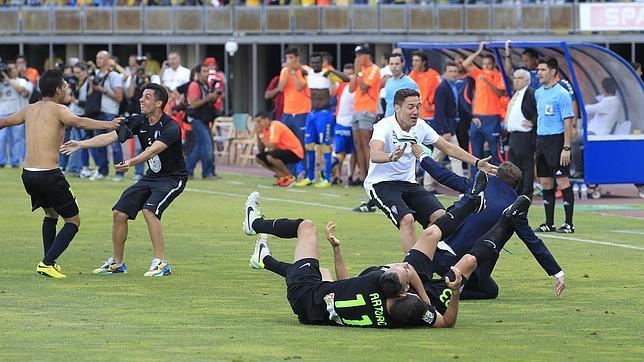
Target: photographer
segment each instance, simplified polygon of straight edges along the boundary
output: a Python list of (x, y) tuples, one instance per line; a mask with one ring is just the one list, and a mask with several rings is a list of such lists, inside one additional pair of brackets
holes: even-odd
[[(96, 56), (96, 61), (97, 71), (91, 82), (92, 91), (100, 93), (100, 110), (97, 115), (89, 114), (87, 116), (93, 116), (97, 119), (107, 121), (111, 121), (118, 115), (120, 104), (124, 96), (122, 75), (112, 69), (110, 65), (111, 60), (110, 55), (107, 51), (99, 51)], [(96, 180), (105, 178), (108, 174), (108, 166), (107, 149), (104, 147), (91, 150), (93, 157), (97, 162), (98, 171), (92, 175), (91, 180)], [(123, 159), (122, 151), (120, 143), (116, 142), (111, 146), (113, 154), (113, 160), (116, 164), (120, 163)], [(121, 181), (123, 178), (123, 172), (117, 172), (114, 181)], [(94, 136), (105, 132), (102, 131), (95, 131)]]
[[(6, 117), (18, 111), (29, 103), (29, 96), (33, 90), (33, 86), (28, 80), (18, 77), (18, 71), (15, 63), (11, 62), (7, 64), (0, 63), (0, 117)], [(21, 124), (0, 130), (0, 167), (4, 167), (9, 160), (12, 167), (16, 168), (20, 166), (21, 160), (24, 160), (25, 150), (25, 131), (24, 124)], [(9, 157), (7, 154), (7, 147), (9, 147)]]
[[(85, 104), (90, 87), (88, 68), (86, 64), (81, 62), (72, 67), (73, 76), (75, 80), (74, 87), (70, 87), (71, 92), (69, 101), (69, 108), (72, 113), (78, 116), (85, 116)], [(89, 165), (89, 151), (83, 150), (77, 154), (69, 156), (61, 154), (61, 159), (65, 157), (69, 158), (66, 171), (76, 174), (82, 178), (87, 178), (90, 176)], [(70, 126), (71, 130), (68, 140), (66, 137), (65, 142), (70, 139), (79, 141), (86, 138), (86, 131), (80, 128)]]
[(210, 125), (214, 120), (216, 115), (214, 105), (221, 96), (221, 91), (218, 91), (214, 83), (208, 83), (209, 67), (202, 64), (195, 67), (195, 72), (198, 80), (191, 83), (188, 88), (187, 97), (189, 106), (188, 111), (188, 120), (192, 126), (195, 144), (187, 158), (187, 169), (189, 177), (192, 178), (197, 161), (201, 160), (202, 168), (202, 176), (204, 180), (216, 180), (220, 178), (215, 173), (213, 146), (210, 129)]

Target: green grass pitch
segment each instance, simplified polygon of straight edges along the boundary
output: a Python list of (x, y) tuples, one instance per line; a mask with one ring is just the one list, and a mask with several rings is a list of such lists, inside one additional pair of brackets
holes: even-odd
[[(17, 170), (1, 169), (0, 180), (0, 360), (308, 360), (492, 360), (642, 360), (644, 356), (644, 292), (641, 287), (644, 256), (644, 220), (604, 216), (581, 210), (576, 215), (577, 232), (570, 238), (618, 243), (637, 247), (633, 249), (562, 239), (543, 238), (567, 274), (567, 286), (563, 300), (554, 299), (553, 283), (516, 237), (507, 244), (511, 253), (503, 252), (494, 274), (501, 288), (498, 300), (461, 303), (457, 328), (446, 330), (382, 330), (305, 326), (299, 324), (286, 302), (284, 281), (269, 272), (252, 270), (247, 266), (255, 239), (241, 234), (244, 198), (253, 190), (261, 191), (266, 217), (306, 217), (321, 225), (334, 219), (350, 271), (355, 274), (367, 266), (402, 260), (397, 231), (381, 213), (359, 214), (350, 211), (365, 195), (361, 189), (337, 187), (324, 190), (288, 190), (271, 187), (273, 179), (227, 174), (218, 182), (190, 181), (186, 190), (163, 215), (167, 255), (175, 274), (167, 278), (143, 278), (151, 259), (151, 246), (142, 215), (131, 224), (126, 249), (128, 275), (99, 276), (90, 272), (111, 254), (111, 208), (127, 183), (69, 179), (78, 197), (82, 221), (80, 231), (59, 262), (69, 278), (57, 281), (36, 275), (35, 267), (42, 255), (41, 229), (42, 211), (32, 213)], [(275, 257), (291, 261), (294, 241), (271, 238), (269, 242)], [(332, 267), (331, 253), (320, 229), (322, 265)], [(532, 208), (532, 225), (540, 223), (543, 210), (540, 206)], [(634, 233), (618, 233), (613, 230), (629, 230)], [(446, 206), (453, 200), (442, 198)], [(564, 210), (557, 209), (558, 220)]]

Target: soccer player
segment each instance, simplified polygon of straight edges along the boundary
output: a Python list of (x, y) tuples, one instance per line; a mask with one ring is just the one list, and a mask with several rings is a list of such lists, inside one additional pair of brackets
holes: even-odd
[(168, 100), (167, 90), (162, 86), (150, 83), (143, 87), (143, 94), (139, 101), (141, 106), (142, 115), (131, 116), (117, 131), (81, 141), (70, 141), (61, 146), (62, 153), (69, 154), (83, 148), (101, 147), (117, 141), (124, 142), (136, 135), (145, 150), (135, 157), (117, 164), (116, 169), (121, 172), (127, 172), (129, 168), (147, 161), (148, 170), (145, 176), (125, 190), (113, 208), (112, 242), (113, 246), (112, 256), (93, 272), (97, 274), (112, 274), (128, 272), (124, 260), (124, 248), (128, 232), (128, 220), (134, 220), (139, 211), (143, 212), (153, 247), (154, 257), (149, 269), (144, 275), (158, 277), (171, 275), (171, 267), (165, 259), (163, 230), (160, 220), (165, 209), (182, 193), (187, 181), (187, 173), (182, 152), (181, 133), (178, 124), (162, 111)]
[[(350, 82), (341, 82), (336, 89), (337, 100), (336, 115), (336, 123), (334, 129), (335, 158), (338, 160), (334, 169), (335, 178), (340, 179), (343, 163), (347, 154), (355, 153), (352, 129), (353, 107), (355, 93), (349, 92), (349, 88)], [(343, 72), (349, 79), (354, 76), (354, 64), (348, 63), (343, 66)], [(351, 157), (351, 166), (356, 163), (355, 157)], [(349, 176), (354, 168), (350, 167)], [(351, 176), (348, 179), (348, 183), (351, 184)]]
[[(494, 225), (507, 207), (515, 201), (521, 184), (522, 176), (521, 170), (510, 162), (504, 162), (498, 168), (496, 177), (491, 176), (485, 191), (485, 208), (482, 212), (468, 216), (459, 228), (450, 236), (443, 240), (450, 246), (446, 248), (442, 242), (439, 246), (439, 250), (434, 260), (438, 274), (446, 273), (452, 265), (456, 264), (461, 257), (471, 249), (475, 241)], [(526, 214), (515, 218), (512, 229), (525, 244), (546, 273), (554, 278), (555, 284), (555, 295), (560, 297), (565, 285), (564, 272), (543, 242), (534, 233), (530, 227)], [(496, 257), (480, 265), (465, 286), (462, 295), (462, 299), (493, 299), (497, 297), (499, 289), (491, 275), (497, 261)], [(442, 166), (424, 153), (421, 146), (413, 145), (412, 152), (420, 161), (420, 166), (440, 183), (461, 193), (465, 193), (475, 181), (458, 175)], [(504, 245), (497, 245), (499, 251)]]
[(425, 228), (444, 214), (444, 208), (437, 198), (416, 182), (415, 172), (416, 160), (408, 144), (417, 143), (433, 145), (447, 155), (468, 163), (490, 174), (495, 174), (497, 168), (487, 162), (492, 158), (479, 159), (441, 137), (425, 122), (418, 122), (421, 105), (420, 94), (414, 89), (400, 89), (394, 96), (395, 115), (383, 119), (376, 124), (370, 144), (370, 165), (364, 187), (371, 200), (375, 200), (378, 206), (400, 231), (401, 246), (406, 253), (416, 241), (415, 221)]
[[(535, 159), (538, 180), (543, 187), (543, 195), (546, 221), (534, 230), (538, 232), (549, 232), (574, 233), (575, 229), (573, 224), (574, 196), (569, 178), (570, 174), (570, 160), (574, 114), (570, 92), (558, 82), (557, 75), (558, 64), (556, 58), (539, 59), (538, 71), (539, 79), (543, 86), (535, 91), (535, 97), (537, 104), (537, 135)], [(563, 203), (565, 214), (565, 221), (558, 230), (554, 222), (555, 192), (555, 179), (563, 195)]]
[[(80, 222), (79, 211), (73, 191), (58, 166), (60, 141), (63, 137), (66, 126), (88, 129), (117, 129), (121, 119), (108, 122), (98, 121), (74, 115), (63, 103), (66, 97), (67, 85), (61, 72), (57, 70), (48, 70), (41, 76), (39, 84), (43, 97), (41, 101), (28, 106), (5, 118), (0, 118), (0, 129), (25, 123), (26, 141), (27, 148), (22, 178), (25, 189), (31, 198), (32, 211), (42, 207), (45, 213), (42, 226), (42, 236), (45, 256), (35, 269), (39, 274), (55, 278), (66, 278), (61, 272), (61, 267), (55, 262), (69, 245), (79, 229)], [(60, 215), (66, 223), (56, 235), (56, 225)]]
[[(251, 267), (258, 269), (265, 268), (285, 277), (287, 285), (287, 297), (294, 312), (303, 324), (322, 324), (384, 328), (416, 326), (451, 327), (455, 325), (458, 311), (459, 288), (462, 281), (469, 277), (479, 263), (491, 258), (497, 252), (494, 247), (496, 240), (503, 244), (509, 237), (506, 226), (496, 227), (486, 234), (458, 264), (447, 273), (443, 286), (451, 291), (435, 293), (434, 298), (445, 307), (441, 314), (427, 294), (424, 281), (430, 282), (433, 254), (442, 235), (447, 235), (455, 229), (463, 218), (478, 207), (478, 198), (473, 196), (486, 185), (477, 183), (462, 205), (440, 219), (426, 230), (402, 263), (369, 269), (357, 277), (347, 279), (347, 273), (341, 262), (340, 249), (334, 247), (337, 276), (343, 280), (333, 282), (329, 272), (320, 270), (315, 224), (308, 220), (293, 220), (285, 219), (267, 220), (255, 217), (260, 214), (258, 193), (252, 193), (247, 200), (247, 212), (244, 227), (248, 231), (267, 233), (283, 238), (298, 238), (295, 253), (295, 262), (291, 264), (278, 261), (271, 255), (265, 235), (260, 236), (251, 259)], [(506, 219), (526, 211), (530, 203), (529, 198), (521, 197), (513, 206), (508, 208)], [(332, 245), (339, 244), (333, 235), (333, 223), (326, 227), (327, 237)], [(422, 270), (423, 280), (415, 268)], [(504, 219), (499, 222), (507, 224), (508, 220)]]
[(472, 154), (480, 158), (483, 153), (483, 148), (484, 142), (487, 142), (495, 165), (500, 164), (500, 122), (501, 106), (500, 99), (505, 93), (505, 85), (501, 73), (495, 69), (495, 62), (494, 57), (490, 54), (484, 54), (481, 58), (482, 69), (479, 69), (474, 63), (475, 59), (481, 54), (485, 46), (485, 42), (481, 42), (477, 51), (473, 53), (463, 61), (463, 65), (475, 80), (475, 97), (473, 103), (473, 117), (469, 132)]
[(274, 172), (278, 179), (276, 185), (282, 187), (288, 187), (293, 184), (295, 178), (290, 172), (286, 165), (299, 163), (303, 158), (304, 152), (301, 144), (294, 133), (282, 122), (272, 120), (270, 113), (265, 112), (261, 112), (256, 115), (257, 145), (259, 152), (256, 156), (257, 161), (261, 166)]
[(323, 70), (323, 56), (319, 53), (312, 53), (309, 59), (311, 69), (308, 73), (307, 80), (307, 84), (310, 91), (311, 105), (311, 112), (306, 116), (305, 137), (306, 169), (306, 177), (299, 182), (295, 183), (294, 186), (301, 187), (312, 185), (315, 179), (316, 151), (316, 145), (322, 153), (325, 166), (324, 171), (324, 180), (319, 180), (314, 186), (318, 188), (326, 188), (331, 186), (331, 153), (333, 118), (333, 114), (330, 110), (330, 101), (333, 91), (333, 87), (329, 77), (330, 72)]

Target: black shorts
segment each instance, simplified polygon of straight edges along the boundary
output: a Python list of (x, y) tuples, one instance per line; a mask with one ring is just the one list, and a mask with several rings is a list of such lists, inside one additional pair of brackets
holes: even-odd
[(268, 162), (267, 156), (269, 155), (274, 158), (281, 160), (285, 164), (289, 164), (301, 162), (302, 158), (298, 157), (295, 153), (289, 150), (282, 150), (276, 149), (271, 151), (258, 153), (255, 157), (271, 166), (272, 164), (269, 160)]
[(416, 221), (423, 227), (427, 227), (431, 216), (435, 211), (445, 209), (435, 195), (425, 190), (421, 185), (404, 181), (384, 181), (373, 185), (369, 193), (370, 198), (374, 199), (378, 206), (397, 227), (400, 228), (400, 221), (407, 213), (412, 213)]
[(403, 260), (413, 266), (420, 278), (431, 302), (441, 314), (445, 313), (452, 293), (445, 283), (443, 279), (431, 279), (435, 270), (434, 262), (426, 255), (418, 250), (412, 249)]
[(60, 169), (56, 168), (51, 170), (41, 171), (33, 171), (23, 170), (22, 178), (25, 189), (31, 197), (32, 212), (39, 208), (51, 208), (64, 218), (69, 218), (78, 215), (79, 211), (74, 194), (69, 184)]
[(564, 134), (557, 134), (559, 135), (538, 136), (536, 142), (535, 161), (537, 177), (570, 177), (570, 169), (569, 165), (564, 167), (560, 165), (560, 159), (564, 144)]
[(316, 295), (318, 290), (324, 283), (319, 268), (319, 260), (312, 258), (305, 258), (295, 262), (288, 267), (286, 276), (287, 294), (287, 298), (294, 313), (298, 316), (298, 320), (304, 324), (326, 324), (326, 307), (322, 298)]
[(134, 220), (140, 210), (147, 209), (153, 212), (160, 220), (164, 211), (177, 196), (184, 190), (186, 183), (186, 178), (169, 176), (165, 177), (156, 177), (144, 176), (142, 179), (126, 189), (112, 209), (126, 213), (129, 219)]

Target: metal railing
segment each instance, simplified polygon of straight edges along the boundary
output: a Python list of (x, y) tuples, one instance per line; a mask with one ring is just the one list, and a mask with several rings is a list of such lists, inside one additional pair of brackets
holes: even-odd
[(77, 34), (147, 34), (151, 35), (166, 34), (181, 35), (228, 34), (236, 36), (282, 34), (404, 34), (444, 34), (465, 33), (469, 34), (520, 33), (578, 33), (578, 4), (489, 4), (455, 5), (434, 3), (427, 5), (365, 5), (318, 7), (274, 6), (250, 7), (198, 7), (182, 6), (160, 7), (32, 7), (0, 8), (0, 35)]

